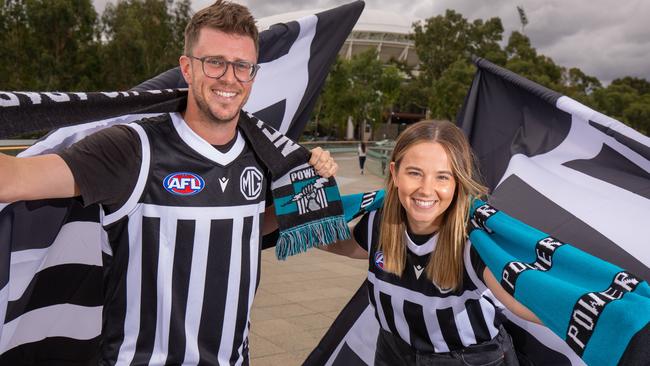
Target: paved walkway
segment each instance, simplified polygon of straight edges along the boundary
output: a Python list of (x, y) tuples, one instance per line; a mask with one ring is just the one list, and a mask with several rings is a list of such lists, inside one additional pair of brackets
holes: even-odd
[[(359, 287), (367, 273), (367, 262), (331, 254), (315, 249), (281, 262), (276, 259), (273, 249), (262, 251), (261, 282), (253, 305), (250, 338), (251, 362), (253, 366), (276, 365), (301, 365), (329, 328), (332, 322)], [(340, 167), (336, 177), (342, 194), (356, 193), (381, 188), (383, 183), (378, 162), (368, 159), (365, 175), (360, 175), (356, 154), (347, 153), (334, 156)]]

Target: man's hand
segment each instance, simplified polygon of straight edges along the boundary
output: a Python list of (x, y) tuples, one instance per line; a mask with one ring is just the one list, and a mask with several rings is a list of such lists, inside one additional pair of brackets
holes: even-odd
[(329, 151), (324, 150), (320, 147), (317, 147), (311, 150), (311, 157), (308, 163), (313, 166), (317, 173), (324, 178), (328, 178), (335, 175), (338, 169), (338, 165), (330, 155)]

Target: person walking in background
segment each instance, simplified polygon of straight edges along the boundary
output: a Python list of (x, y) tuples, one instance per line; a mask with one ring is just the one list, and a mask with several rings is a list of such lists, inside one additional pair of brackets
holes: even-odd
[(361, 142), (358, 147), (358, 153), (360, 170), (360, 174), (363, 175), (364, 173), (364, 169), (366, 158), (366, 146), (365, 142)]
[(368, 260), (368, 296), (380, 327), (374, 365), (421, 365), (426, 364), (455, 365), (519, 365), (510, 337), (503, 326), (497, 303), (501, 303), (521, 318), (541, 324), (539, 318), (504, 290), (468, 240), (467, 231), (469, 208), (474, 198), (486, 194), (487, 189), (478, 182), (472, 152), (467, 140), (460, 129), (449, 121), (423, 121), (410, 126), (399, 136), (389, 162), (389, 174), (386, 179), (386, 197), (382, 208), (365, 214), (355, 227), (353, 238), (319, 248), (333, 253)]

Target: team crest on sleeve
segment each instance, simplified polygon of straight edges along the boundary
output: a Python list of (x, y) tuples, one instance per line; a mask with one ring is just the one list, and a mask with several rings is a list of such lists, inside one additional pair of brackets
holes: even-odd
[(384, 269), (384, 255), (382, 251), (377, 251), (374, 256), (374, 262), (377, 268), (378, 268), (383, 271)]
[(163, 181), (163, 187), (169, 192), (175, 195), (184, 196), (194, 195), (203, 190), (205, 186), (205, 182), (203, 178), (195, 173), (185, 172), (175, 172), (166, 176)]
[(298, 210), (300, 215), (310, 212), (314, 212), (329, 206), (325, 189), (325, 184), (328, 180), (317, 175), (312, 167), (308, 168), (299, 170), (290, 173), (290, 178), (295, 194), (287, 203), (296, 203)]
[(263, 175), (258, 168), (249, 166), (244, 169), (240, 177), (240, 190), (245, 199), (249, 200), (253, 200), (258, 198), (262, 190), (263, 184)]

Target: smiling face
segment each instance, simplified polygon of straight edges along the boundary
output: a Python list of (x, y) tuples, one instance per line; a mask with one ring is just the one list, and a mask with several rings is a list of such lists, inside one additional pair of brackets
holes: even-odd
[[(236, 78), (231, 64), (223, 76), (217, 79), (207, 77), (203, 71), (201, 61), (187, 56), (181, 56), (180, 61), (182, 73), (189, 86), (188, 95), (188, 103), (185, 116), (186, 120), (197, 119), (220, 124), (237, 122), (241, 109), (246, 102), (251, 92), (253, 81), (241, 82)], [(192, 56), (199, 58), (207, 56), (216, 56), (228, 61), (245, 61), (251, 63), (257, 63), (257, 54), (255, 44), (251, 37), (243, 35), (226, 33), (212, 28), (202, 28), (191, 52)]]
[(419, 142), (406, 149), (404, 154), (398, 166), (395, 162), (391, 162), (390, 169), (393, 183), (397, 190), (398, 197), (405, 210), (410, 230), (416, 234), (429, 234), (437, 231), (441, 224), (445, 213), (453, 200), (456, 188), (456, 181), (453, 174), (451, 163), (445, 150), (438, 142)]

